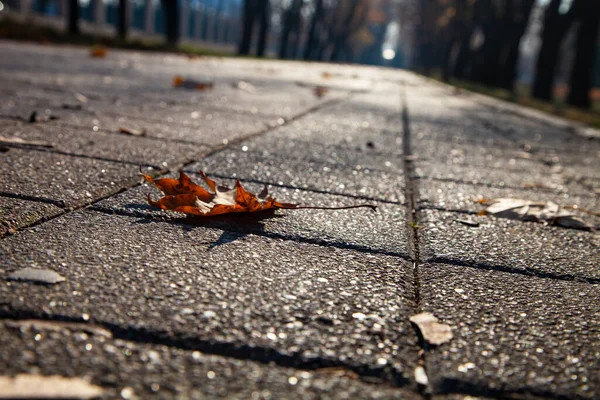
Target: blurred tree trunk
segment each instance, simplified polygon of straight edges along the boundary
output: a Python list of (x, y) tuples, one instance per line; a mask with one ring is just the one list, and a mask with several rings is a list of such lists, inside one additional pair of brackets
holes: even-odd
[(536, 98), (549, 101), (552, 100), (555, 73), (559, 60), (559, 52), (562, 41), (573, 19), (575, 6), (579, 0), (574, 0), (569, 11), (565, 14), (560, 14), (559, 9), (561, 4), (561, 0), (551, 0), (546, 9), (544, 15), (544, 24), (542, 34), (542, 44), (538, 54), (536, 65), (536, 71), (532, 94)]
[(127, 14), (127, 0), (119, 0), (118, 15), (118, 25), (117, 27), (118, 37), (123, 40), (126, 38), (127, 34), (128, 27)]
[(581, 0), (576, 11), (580, 24), (576, 41), (575, 58), (570, 77), (570, 91), (567, 100), (568, 104), (583, 108), (590, 108), (592, 104), (590, 97), (590, 91), (593, 85), (593, 79), (594, 63), (596, 55), (600, 17), (600, 4), (595, 0)]
[(314, 59), (315, 52), (317, 45), (317, 28), (321, 23), (323, 19), (324, 15), (324, 11), (323, 0), (316, 0), (315, 9), (314, 13), (312, 17), (309, 31), (307, 41), (305, 46), (304, 55), (304, 60), (309, 60)]
[[(285, 11), (283, 15), (283, 23), (282, 32), (280, 40), (279, 57), (283, 59), (291, 56), (293, 59), (296, 55), (296, 51), (297, 39), (300, 33), (299, 31), (301, 15), (300, 14), (303, 2), (302, 0), (293, 0), (290, 6)], [(290, 35), (292, 35), (294, 40), (290, 41)]]
[(245, 0), (244, 6), (243, 17), (243, 24), (242, 35), (238, 51), (238, 55), (248, 55), (250, 51), (251, 42), (256, 12), (256, 0)]
[(77, 0), (69, 0), (68, 5), (68, 22), (67, 27), (68, 33), (73, 34), (80, 34), (79, 21), (80, 14), (79, 1)]
[(502, 88), (514, 91), (514, 84), (517, 77), (517, 66), (519, 58), (519, 49), (522, 38), (526, 31), (535, 0), (522, 0), (519, 4), (519, 10), (512, 9), (511, 21), (508, 37), (508, 47), (503, 55), (502, 66), (499, 76), (498, 86)]
[[(330, 61), (335, 61), (341, 59), (342, 53), (347, 51), (347, 47), (348, 40), (353, 30), (356, 25), (360, 26), (362, 22), (353, 23), (358, 16), (357, 13), (359, 9), (358, 5), (360, 0), (351, 0), (349, 9), (348, 9), (342, 22), (342, 26), (336, 28), (340, 29), (333, 35), (333, 48), (330, 57)], [(341, 13), (341, 9), (343, 2), (338, 2), (338, 9), (335, 13)]]
[(267, 37), (269, 28), (270, 12), (270, 7), (269, 0), (245, 0), (243, 16), (243, 29), (239, 47), (238, 54), (243, 55), (249, 55), (254, 29), (255, 21), (259, 19), (260, 27), (257, 45), (257, 56), (261, 57), (265, 54)]
[(165, 18), (165, 31), (167, 43), (172, 46), (176, 45), (179, 39), (179, 15), (178, 2), (174, 0), (161, 0), (161, 2)]
[(269, 28), (270, 14), (270, 4), (269, 0), (260, 0), (259, 3), (260, 23), (260, 28), (257, 46), (257, 53), (256, 53), (258, 57), (263, 57), (265, 53), (268, 32)]

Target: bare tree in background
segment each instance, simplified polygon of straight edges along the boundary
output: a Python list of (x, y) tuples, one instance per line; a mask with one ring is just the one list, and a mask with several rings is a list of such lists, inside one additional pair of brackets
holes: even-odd
[(172, 46), (176, 45), (179, 39), (179, 11), (178, 2), (175, 0), (161, 0), (162, 7), (165, 20), (165, 32), (167, 43)]
[(297, 54), (297, 50), (301, 32), (301, 13), (303, 2), (303, 0), (293, 0), (289, 7), (283, 12), (282, 25), (282, 30), (280, 39), (279, 54), (279, 58), (283, 59), (288, 57), (295, 58)]
[(570, 76), (570, 89), (567, 102), (572, 105), (583, 108), (590, 108), (592, 103), (590, 98), (590, 94), (593, 84), (594, 63), (596, 56), (597, 45), (600, 20), (600, 5), (597, 0), (576, 0), (573, 6), (576, 17), (580, 23), (578, 29), (576, 42), (575, 57)]
[(256, 54), (260, 57), (264, 56), (266, 45), (267, 34), (269, 29), (270, 9), (269, 0), (245, 0), (243, 15), (243, 26), (242, 35), (238, 52), (241, 55), (249, 55), (254, 29), (256, 23), (260, 24), (260, 28), (258, 37), (257, 50)]
[(324, 23), (325, 11), (324, 7), (323, 0), (316, 0), (315, 6), (310, 25), (307, 41), (305, 47), (303, 59), (308, 60), (312, 60), (316, 58), (316, 49), (320, 46), (318, 46), (320, 34), (321, 31), (324, 30)]
[(69, 0), (68, 5), (68, 16), (67, 29), (68, 33), (73, 34), (79, 34), (80, 32), (79, 23), (80, 15), (79, 0)]
[(118, 37), (123, 40), (126, 38), (128, 29), (127, 12), (127, 0), (119, 0), (118, 15), (118, 22), (117, 29)]
[(553, 91), (556, 68), (560, 60), (560, 46), (565, 36), (575, 17), (575, 7), (578, 0), (574, 0), (569, 11), (563, 14), (560, 13), (561, 0), (551, 0), (545, 10), (544, 15), (542, 37), (542, 44), (538, 54), (536, 65), (535, 79), (532, 93), (533, 97), (544, 100), (552, 100)]

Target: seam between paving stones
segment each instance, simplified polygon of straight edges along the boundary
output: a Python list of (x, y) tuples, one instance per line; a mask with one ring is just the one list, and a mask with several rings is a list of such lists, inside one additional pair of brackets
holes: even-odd
[(410, 382), (401, 372), (390, 366), (374, 366), (370, 364), (342, 362), (338, 359), (322, 357), (309, 358), (303, 357), (300, 352), (288, 353), (282, 352), (274, 348), (250, 345), (243, 343), (223, 342), (207, 339), (201, 339), (197, 335), (176, 333), (177, 337), (173, 337), (174, 332), (170, 331), (153, 330), (142, 327), (124, 326), (109, 322), (92, 319), (85, 321), (70, 316), (58, 315), (49, 315), (30, 310), (11, 310), (11, 305), (7, 303), (0, 303), (3, 307), (0, 311), (0, 320), (26, 320), (33, 319), (47, 321), (83, 323), (103, 328), (111, 332), (113, 338), (141, 344), (163, 345), (184, 350), (199, 351), (205, 354), (258, 362), (262, 364), (274, 364), (282, 367), (293, 368), (299, 370), (314, 371), (322, 368), (341, 367), (357, 374), (367, 383), (376, 384), (386, 384), (398, 388), (410, 389)]
[[(417, 202), (419, 198), (417, 182), (414, 178), (415, 172), (415, 168), (411, 144), (411, 135), (408, 102), (405, 83), (401, 87), (400, 98), (402, 118), (403, 152), (403, 161), (405, 181), (405, 200), (407, 204), (407, 226), (409, 241), (409, 251), (411, 254), (413, 269), (414, 303), (414, 314), (422, 313), (421, 296), (420, 267), (422, 263), (420, 249), (419, 218), (417, 206)], [(427, 345), (422, 336), (415, 330), (418, 340), (419, 348), (417, 364), (426, 370), (426, 357)], [(431, 391), (429, 387), (424, 385), (418, 384), (418, 390), (421, 395), (427, 399), (431, 399)]]
[[(283, 124), (276, 126), (267, 126), (262, 130), (232, 139), (226, 144), (216, 146), (192, 159), (179, 163), (179, 168), (159, 170), (157, 174), (152, 174), (155, 176), (165, 175), (178, 169), (182, 169), (200, 160), (225, 149), (250, 139), (264, 134), (294, 121), (322, 108), (341, 102), (350, 98), (352, 94), (345, 94), (317, 104), (292, 117), (285, 119)], [(129, 183), (125, 183), (121, 187), (106, 195), (67, 209), (60, 213), (49, 217), (43, 217), (31, 223), (13, 230), (0, 234), (0, 240), (13, 235), (18, 232), (34, 227), (77, 210), (84, 208), (141, 185), (139, 181), (132, 182), (130, 179)]]
[(8, 147), (31, 151), (35, 151), (60, 155), (72, 157), (88, 159), (93, 160), (110, 162), (115, 164), (128, 165), (138, 167), (140, 166), (145, 167), (149, 167), (156, 170), (161, 170), (161, 167), (152, 164), (144, 163), (139, 163), (123, 160), (115, 159), (107, 157), (89, 155), (85, 154), (68, 152), (51, 148), (42, 148), (24, 145), (7, 144), (4, 146)]

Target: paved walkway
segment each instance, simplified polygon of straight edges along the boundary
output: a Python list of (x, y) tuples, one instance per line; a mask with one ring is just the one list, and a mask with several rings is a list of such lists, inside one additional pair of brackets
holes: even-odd
[[(597, 233), (477, 215), (483, 207), (472, 199), (512, 197), (599, 210), (600, 142), (581, 138), (565, 127), (534, 116), (524, 117), (499, 103), (454, 90), (403, 71), (365, 67), (250, 60), (200, 58), (116, 51), (101, 59), (90, 58), (86, 49), (0, 42), (0, 136), (26, 141), (0, 145), (0, 375), (36, 374), (83, 378), (100, 387), (105, 398), (357, 398), (456, 399), (469, 395), (490, 398), (600, 398), (600, 239)], [(192, 220), (148, 207), (146, 196), (160, 197), (156, 189), (140, 182), (139, 165), (145, 173), (174, 176), (180, 167), (196, 179), (199, 168), (223, 183), (238, 178), (254, 192), (267, 183), (277, 200), (319, 205), (377, 204), (379, 210), (290, 210), (259, 222), (245, 219)], [(428, 345), (408, 318), (425, 310), (452, 327), (454, 339), (438, 346)], [(55, 271), (66, 280), (46, 285), (8, 279), (12, 272), (30, 267)], [(173, 76), (215, 83), (214, 90), (201, 91), (172, 88)], [(147, 131), (144, 137), (119, 133), (119, 128)], [(328, 88), (322, 97), (315, 95), (315, 85)], [(598, 218), (586, 214), (588, 222), (598, 225)]]

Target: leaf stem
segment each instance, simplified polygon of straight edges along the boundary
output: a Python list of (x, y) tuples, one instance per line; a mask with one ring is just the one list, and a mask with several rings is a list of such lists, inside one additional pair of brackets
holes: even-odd
[(342, 206), (337, 207), (315, 206), (299, 206), (291, 208), (289, 208), (293, 210), (298, 209), (312, 209), (333, 210), (342, 210), (346, 209), (363, 208), (369, 208), (374, 211), (376, 211), (377, 206), (369, 204), (358, 204), (360, 205)]

